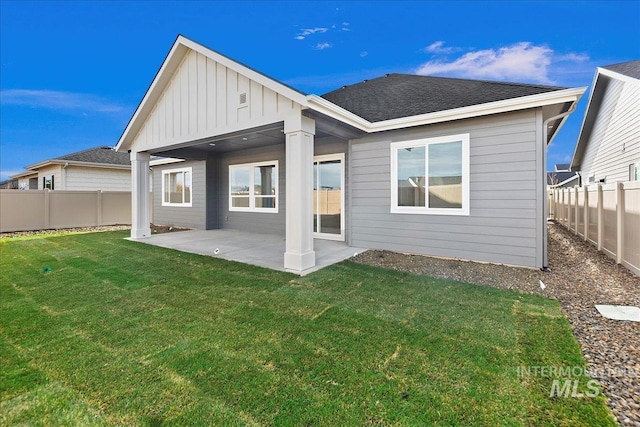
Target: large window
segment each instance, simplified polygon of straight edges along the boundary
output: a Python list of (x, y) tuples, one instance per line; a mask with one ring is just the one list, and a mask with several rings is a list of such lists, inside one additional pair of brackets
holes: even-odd
[(391, 213), (458, 215), (469, 215), (469, 133), (449, 136), (393, 143), (391, 145)]
[(264, 162), (247, 164), (233, 165), (229, 166), (229, 211), (278, 212), (278, 161)]
[(162, 203), (163, 206), (181, 206), (188, 207), (192, 206), (192, 168), (182, 168), (180, 169), (163, 170), (162, 175), (162, 192), (163, 196)]

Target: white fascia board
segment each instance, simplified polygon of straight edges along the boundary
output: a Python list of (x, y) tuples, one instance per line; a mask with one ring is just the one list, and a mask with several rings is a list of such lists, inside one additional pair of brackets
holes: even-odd
[(10, 176), (11, 179), (16, 179), (23, 178), (29, 176), (37, 176), (39, 172), (35, 171), (26, 171), (21, 173), (15, 174)]
[(580, 159), (580, 163), (576, 162), (576, 156), (581, 145), (585, 143), (583, 141), (585, 124), (589, 115), (591, 110), (591, 106), (596, 87), (598, 83), (599, 75), (603, 68), (597, 68), (597, 69), (592, 82), (583, 119), (578, 136), (572, 157), (569, 167), (571, 169), (581, 164), (582, 159)]
[(130, 169), (130, 165), (108, 164), (102, 163), (88, 162), (78, 161), (59, 159), (52, 159), (26, 167), (34, 172), (32, 173), (38, 173), (37, 169), (47, 166), (54, 165), (68, 165), (73, 166), (92, 167), (97, 168), (120, 169)]
[(561, 103), (572, 102), (577, 102), (585, 91), (586, 87), (567, 89), (488, 103), (425, 114), (376, 122), (370, 122), (316, 95), (307, 96), (309, 108), (329, 116), (364, 131), (371, 133), (444, 122), (468, 118), (539, 107)]
[(600, 67), (598, 67), (597, 70), (597, 74), (602, 74), (609, 77), (634, 84), (640, 84), (640, 80), (608, 69)]

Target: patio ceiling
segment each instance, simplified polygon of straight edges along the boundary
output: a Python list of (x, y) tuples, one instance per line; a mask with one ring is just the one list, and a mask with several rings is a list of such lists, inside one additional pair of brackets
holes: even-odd
[[(263, 147), (285, 143), (284, 123), (280, 122), (266, 126), (250, 129), (240, 132), (184, 143), (166, 150), (155, 150), (150, 153), (157, 156), (194, 160), (205, 160), (213, 155), (254, 148)], [(332, 136), (344, 139), (349, 139), (363, 133), (339, 123), (332, 119), (316, 113), (313, 117), (316, 122), (316, 129), (315, 138), (319, 139)]]

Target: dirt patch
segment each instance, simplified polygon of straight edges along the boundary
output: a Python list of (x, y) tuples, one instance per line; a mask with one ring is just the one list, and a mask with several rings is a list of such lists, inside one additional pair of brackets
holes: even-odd
[[(29, 236), (42, 236), (62, 234), (97, 232), (126, 230), (130, 230), (130, 225), (113, 225), (111, 226), (77, 227), (72, 228), (26, 231), (14, 232), (0, 233), (0, 239), (8, 239)], [(169, 225), (159, 225), (151, 224), (151, 228), (152, 234), (160, 234), (172, 232), (176, 232), (190, 230), (187, 228), (176, 227)]]
[[(609, 401), (609, 405), (620, 423), (625, 426), (640, 426), (640, 322), (620, 321), (603, 318), (593, 306), (600, 304), (640, 306), (640, 278), (558, 224), (549, 223), (549, 262), (550, 272), (515, 267), (401, 254), (387, 251), (367, 251), (351, 259), (355, 262), (418, 274), (538, 294), (558, 300), (573, 328), (592, 376), (599, 381)], [(546, 289), (541, 289), (540, 280), (544, 283)]]

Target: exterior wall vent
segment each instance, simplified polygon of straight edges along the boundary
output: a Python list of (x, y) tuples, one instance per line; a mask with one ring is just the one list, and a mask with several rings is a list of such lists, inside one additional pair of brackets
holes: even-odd
[(242, 105), (240, 106), (247, 104), (247, 94), (245, 93), (241, 93), (239, 96), (239, 105)]

